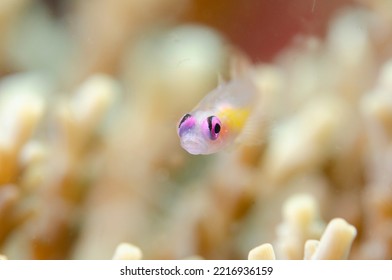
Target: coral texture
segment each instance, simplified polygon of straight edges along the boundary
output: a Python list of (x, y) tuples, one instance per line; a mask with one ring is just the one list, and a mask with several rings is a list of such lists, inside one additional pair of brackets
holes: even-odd
[[(245, 259), (392, 259), (392, 1), (381, 0), (335, 1), (318, 1), (308, 7), (301, 0), (301, 5), (280, 21), (283, 26), (276, 26), (277, 30), (286, 30), (292, 20), (298, 23), (320, 19), (318, 30), (301, 29), (271, 36), (271, 46), (278, 46), (275, 39), (286, 43), (266, 59), (248, 44), (258, 44), (258, 34), (270, 29), (268, 18), (254, 16), (258, 9), (271, 7), (273, 1), (248, 0), (237, 11), (247, 11), (249, 17), (236, 18), (236, 1), (131, 0), (57, 1), (5, 0), (0, 3), (0, 259)], [(230, 80), (230, 62), (241, 49), (249, 51), (254, 82), (261, 97), (254, 109), (259, 122), (250, 142), (245, 141), (216, 154), (207, 156), (192, 156), (180, 147), (175, 128), (181, 116), (193, 108), (199, 100), (218, 84), (218, 76)], [(197, 21), (202, 12), (219, 7), (220, 13), (205, 21)], [(249, 39), (242, 41), (231, 41), (245, 36)], [(302, 8), (307, 11), (306, 16), (299, 14)]]

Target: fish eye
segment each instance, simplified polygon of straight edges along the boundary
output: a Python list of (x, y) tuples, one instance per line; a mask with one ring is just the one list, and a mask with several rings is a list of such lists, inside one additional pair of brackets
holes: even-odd
[(186, 132), (190, 130), (195, 124), (195, 119), (192, 115), (188, 114), (185, 114), (180, 121), (178, 125), (178, 134), (180, 137)]
[(185, 114), (182, 118), (179, 123), (178, 128), (180, 128), (183, 123), (189, 118), (192, 116), (189, 114)]
[(219, 119), (215, 116), (209, 116), (207, 119), (208, 135), (211, 140), (216, 140), (219, 136), (219, 134), (221, 130), (221, 123)]

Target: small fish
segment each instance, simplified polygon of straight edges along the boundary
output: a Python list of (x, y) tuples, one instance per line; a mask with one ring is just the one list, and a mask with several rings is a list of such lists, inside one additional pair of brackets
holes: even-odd
[(238, 139), (240, 135), (248, 125), (248, 122), (258, 95), (257, 90), (253, 83), (249, 77), (235, 78), (228, 82), (220, 83), (217, 88), (208, 93), (193, 110), (182, 117), (178, 124), (178, 134), (182, 147), (191, 154), (210, 154), (215, 153), (229, 146)]

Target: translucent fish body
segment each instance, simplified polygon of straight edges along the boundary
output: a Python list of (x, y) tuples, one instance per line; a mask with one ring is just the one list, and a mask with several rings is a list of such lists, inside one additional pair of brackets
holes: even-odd
[(211, 154), (219, 151), (231, 145), (241, 133), (250, 116), (253, 106), (256, 100), (256, 90), (250, 79), (235, 79), (225, 83), (221, 84), (205, 96), (197, 106), (190, 112), (183, 116), (178, 125), (178, 133), (182, 147), (191, 154)]

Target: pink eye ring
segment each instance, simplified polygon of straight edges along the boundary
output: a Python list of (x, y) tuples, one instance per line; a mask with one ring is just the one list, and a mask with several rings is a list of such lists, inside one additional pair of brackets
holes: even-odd
[(221, 129), (221, 123), (219, 119), (215, 116), (210, 116), (203, 122), (202, 127), (204, 134), (212, 140), (216, 140), (219, 136)]
[(195, 119), (192, 115), (188, 114), (185, 114), (180, 121), (178, 127), (178, 134), (180, 137), (185, 133), (192, 129), (192, 128), (195, 124)]

